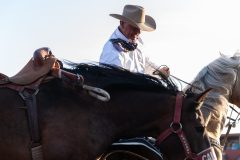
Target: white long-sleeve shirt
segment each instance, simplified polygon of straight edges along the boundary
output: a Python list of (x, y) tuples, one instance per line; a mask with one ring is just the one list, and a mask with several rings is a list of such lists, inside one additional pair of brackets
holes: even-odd
[(143, 43), (140, 37), (136, 43), (138, 44), (137, 48), (133, 51), (129, 51), (127, 52), (117, 50), (114, 46), (110, 40), (111, 39), (115, 39), (119, 38), (127, 42), (129, 42), (129, 40), (120, 32), (118, 28), (113, 32), (113, 33), (109, 39), (104, 46), (100, 58), (100, 63), (113, 64), (124, 68), (127, 69), (132, 72), (147, 73), (148, 73), (149, 70), (153, 70), (152, 66), (153, 67), (157, 67), (155, 64), (149, 61), (149, 58), (146, 58), (143, 51)]
[(103, 50), (100, 57), (100, 63), (114, 64), (115, 65), (122, 67), (131, 71), (132, 72), (137, 72), (144, 73), (145, 69), (145, 57), (142, 50), (143, 43), (141, 39), (139, 37), (139, 39), (136, 43), (138, 44), (137, 48), (133, 51), (123, 52), (125, 51), (120, 51), (115, 48), (110, 40), (111, 39), (115, 39), (119, 38), (127, 42), (129, 42), (127, 38), (120, 32), (118, 28), (113, 32), (113, 33), (105, 45), (104, 44)]

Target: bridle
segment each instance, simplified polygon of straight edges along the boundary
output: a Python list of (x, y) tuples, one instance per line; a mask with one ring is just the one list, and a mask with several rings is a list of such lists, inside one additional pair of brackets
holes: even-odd
[(201, 159), (205, 156), (211, 156), (213, 160), (215, 157), (215, 155), (212, 149), (212, 148), (207, 149), (197, 154), (192, 152), (191, 149), (191, 148), (185, 135), (182, 129), (182, 125), (180, 121), (181, 117), (182, 103), (184, 95), (184, 93), (179, 91), (176, 97), (176, 101), (174, 115), (173, 120), (170, 125), (170, 127), (160, 134), (157, 139), (156, 144), (159, 145), (169, 136), (172, 134), (177, 134), (182, 144), (186, 156), (185, 160), (191, 159), (194, 160), (203, 160)]

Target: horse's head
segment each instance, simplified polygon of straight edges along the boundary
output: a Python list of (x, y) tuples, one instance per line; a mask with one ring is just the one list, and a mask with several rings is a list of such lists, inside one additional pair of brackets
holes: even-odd
[[(158, 137), (157, 142), (159, 144), (162, 151), (167, 153), (167, 158), (172, 159), (184, 159), (182, 158), (191, 159), (203, 159), (209, 157), (212, 159), (216, 159), (215, 154), (210, 145), (208, 137), (206, 133), (205, 134), (205, 129), (203, 117), (201, 111), (200, 112), (201, 103), (204, 98), (209, 91), (207, 90), (201, 94), (195, 95), (197, 94), (186, 95), (186, 97), (181, 94), (177, 95), (176, 100), (175, 109), (172, 122), (169, 129), (166, 130)], [(185, 152), (185, 157), (178, 158), (179, 156), (183, 156), (182, 152)], [(174, 143), (175, 143), (175, 147), (170, 147)], [(176, 144), (176, 140), (178, 143)]]

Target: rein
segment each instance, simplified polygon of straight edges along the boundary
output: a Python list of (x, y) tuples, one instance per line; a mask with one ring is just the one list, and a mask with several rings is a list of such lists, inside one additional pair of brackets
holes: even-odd
[(202, 89), (198, 87), (197, 86), (187, 82), (179, 78), (172, 75), (170, 75), (171, 77), (186, 84), (192, 87), (198, 89), (196, 90), (202, 91)]
[(186, 156), (185, 160), (188, 159), (197, 160), (201, 160), (207, 155), (211, 155), (211, 157), (215, 157), (216, 156), (212, 154), (212, 148), (207, 149), (197, 154), (192, 152), (191, 149), (191, 148), (182, 129), (183, 127), (180, 121), (181, 117), (182, 103), (184, 95), (184, 93), (182, 92), (178, 92), (176, 99), (175, 109), (174, 114), (173, 120), (170, 125), (170, 127), (160, 134), (157, 139), (156, 144), (159, 145), (168, 137), (172, 134), (177, 134), (182, 144)]
[(169, 77), (167, 77), (164, 73), (161, 72), (160, 68), (163, 67), (169, 67), (166, 65), (162, 65), (157, 68), (152, 64), (151, 63), (148, 65), (154, 69), (153, 74), (154, 75), (159, 75), (157, 76), (162, 77), (165, 82), (169, 85), (173, 87), (173, 89), (176, 89), (176, 85), (172, 82), (171, 78), (168, 78), (171, 77), (188, 85), (199, 90), (200, 91), (202, 91), (202, 89), (196, 86), (181, 79), (177, 77), (170, 74), (169, 75)]

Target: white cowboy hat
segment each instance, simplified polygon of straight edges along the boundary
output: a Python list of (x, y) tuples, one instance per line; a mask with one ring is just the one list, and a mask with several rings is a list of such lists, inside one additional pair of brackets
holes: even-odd
[(122, 15), (118, 14), (111, 14), (109, 15), (115, 18), (128, 23), (134, 26), (135, 27), (139, 28), (140, 30), (147, 31), (154, 31), (156, 29), (156, 25), (155, 21), (151, 16), (147, 15), (145, 15), (145, 11), (143, 7), (135, 5), (125, 5), (123, 11)]

